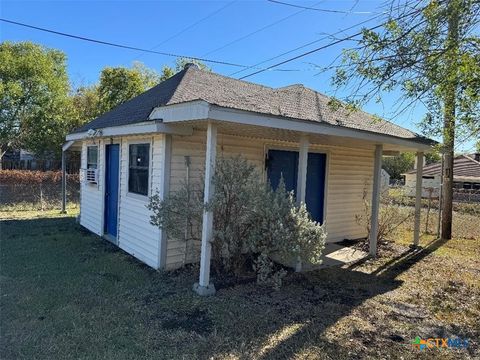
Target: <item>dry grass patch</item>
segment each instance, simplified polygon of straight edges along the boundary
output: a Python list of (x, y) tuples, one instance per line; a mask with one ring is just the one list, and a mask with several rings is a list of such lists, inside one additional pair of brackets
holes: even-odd
[[(0, 298), (2, 333), (0, 340), (0, 358), (98, 359), (128, 359), (132, 358), (187, 359), (343, 359), (378, 358), (429, 359), (473, 359), (479, 357), (480, 319), (479, 240), (456, 239), (445, 243), (433, 242), (428, 237), (422, 238), (423, 251), (411, 251), (408, 247), (411, 236), (407, 231), (394, 243), (383, 248), (379, 258), (343, 268), (333, 268), (302, 274), (288, 274), (281, 292), (249, 283), (220, 289), (214, 297), (204, 298), (196, 296), (190, 288), (197, 278), (197, 268), (191, 268), (169, 273), (157, 272), (143, 265), (117, 248), (79, 228), (72, 217), (59, 217), (52, 213), (9, 214), (14, 220), (1, 221), (0, 285), (3, 293)], [(469, 339), (470, 347), (460, 351), (448, 349), (420, 351), (412, 348), (411, 341), (416, 337), (460, 337)]]

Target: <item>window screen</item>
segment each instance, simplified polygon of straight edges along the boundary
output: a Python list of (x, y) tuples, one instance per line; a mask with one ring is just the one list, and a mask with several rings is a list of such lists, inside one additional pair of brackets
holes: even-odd
[(87, 169), (97, 169), (98, 163), (98, 147), (96, 146), (88, 146), (87, 149)]
[(131, 144), (129, 147), (129, 177), (128, 188), (129, 192), (144, 195), (148, 195), (149, 162), (149, 152), (150, 144)]

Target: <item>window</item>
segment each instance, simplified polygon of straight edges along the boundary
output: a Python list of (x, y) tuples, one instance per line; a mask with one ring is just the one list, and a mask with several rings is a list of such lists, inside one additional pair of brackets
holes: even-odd
[(98, 159), (98, 147), (96, 146), (88, 146), (87, 149), (87, 169), (97, 169)]
[(148, 196), (149, 163), (149, 152), (150, 144), (131, 144), (129, 147), (129, 172), (128, 191), (132, 193)]

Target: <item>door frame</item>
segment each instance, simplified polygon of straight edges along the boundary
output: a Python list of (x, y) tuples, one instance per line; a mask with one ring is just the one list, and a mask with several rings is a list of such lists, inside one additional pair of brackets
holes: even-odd
[[(121, 170), (122, 150), (122, 141), (113, 141), (111, 138), (110, 142), (104, 141), (103, 152), (104, 150), (104, 169), (103, 180), (104, 184), (103, 191), (102, 230), (103, 237), (114, 244), (119, 245), (119, 228), (120, 210), (121, 198), (120, 200), (121, 190), (121, 176), (122, 168)], [(119, 150), (118, 163), (119, 161), (118, 170), (118, 178), (117, 201), (117, 235), (115, 238), (111, 235), (106, 232), (106, 226), (105, 211), (107, 206), (106, 201), (107, 179), (106, 180), (107, 172), (107, 145), (119, 145)]]
[[(329, 181), (330, 165), (331, 149), (326, 149), (319, 146), (310, 144), (308, 151), (308, 153), (316, 153), (325, 154), (326, 157), (325, 164), (324, 195), (323, 214), (323, 220), (322, 224), (325, 224), (327, 220), (328, 208), (327, 210), (328, 198), (328, 187)], [(299, 145), (280, 144), (270, 143), (265, 143), (264, 146), (263, 167), (263, 171), (264, 181), (267, 181), (267, 177), (268, 175), (266, 167), (266, 161), (268, 154), (269, 150), (275, 150), (292, 151), (299, 152)], [(307, 172), (308, 174), (308, 167)]]

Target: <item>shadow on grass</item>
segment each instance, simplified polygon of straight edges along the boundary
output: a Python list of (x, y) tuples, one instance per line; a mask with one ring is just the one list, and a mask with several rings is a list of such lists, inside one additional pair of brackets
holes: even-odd
[[(305, 325), (275, 346), (264, 352), (260, 358), (264, 359), (291, 358), (306, 346), (313, 345), (313, 342), (323, 336), (326, 329), (335, 324), (345, 316), (349, 315), (354, 309), (373, 297), (395, 290), (403, 284), (397, 277), (425, 258), (447, 242), (443, 240), (436, 240), (422, 248), (412, 248), (392, 259), (369, 274), (354, 270), (369, 259), (363, 259), (345, 268), (335, 268), (315, 271), (318, 274), (304, 275), (304, 286), (315, 289), (321, 293), (332, 291), (332, 296), (337, 297), (337, 301), (344, 306), (335, 306), (335, 313), (326, 314), (323, 318), (316, 322), (309, 318), (299, 319)], [(406, 340), (395, 334), (390, 334), (388, 339), (405, 344)], [(323, 276), (319, 276), (322, 272), (326, 273), (328, 279), (327, 284), (321, 280), (326, 280)], [(338, 287), (334, 288), (325, 285), (332, 282), (337, 283)], [(337, 345), (329, 344), (336, 347), (340, 359), (341, 351)], [(307, 343), (313, 336), (312, 344)], [(324, 343), (329, 343), (326, 339), (322, 339)], [(342, 355), (349, 357), (349, 353)]]
[[(170, 344), (176, 341), (172, 334), (178, 334), (182, 331), (194, 332), (210, 340), (206, 342), (191, 341), (179, 338), (177, 357), (190, 353), (202, 358), (216, 356), (220, 353), (242, 352), (257, 348), (256, 358), (275, 359), (291, 358), (303, 350), (312, 347), (321, 348), (329, 356), (340, 358), (351, 357), (345, 348), (325, 337), (325, 331), (368, 300), (399, 288), (403, 283), (397, 277), (443, 245), (445, 241), (438, 240), (421, 249), (412, 249), (389, 261), (370, 274), (356, 271), (361, 262), (353, 264), (346, 268), (328, 268), (287, 277), (284, 289), (278, 292), (271, 291), (253, 284), (241, 285), (228, 289), (222, 289), (213, 298), (199, 298), (193, 295), (190, 287), (196, 277), (194, 272), (178, 271), (167, 274), (158, 282), (158, 273), (129, 256), (107, 260), (108, 253), (124, 253), (106, 240), (102, 241), (76, 224), (73, 218), (50, 218), (30, 220), (8, 220), (0, 222), (2, 234), (2, 249), (9, 248), (12, 254), (20, 254), (28, 244), (34, 245), (46, 253), (51, 249), (68, 248), (67, 255), (71, 257), (62, 261), (61, 256), (30, 260), (41, 265), (42, 269), (51, 266), (55, 272), (63, 273), (74, 265), (79, 269), (72, 281), (95, 279), (103, 284), (110, 281), (112, 285), (102, 285), (95, 294), (100, 298), (124, 296), (133, 292), (130, 303), (125, 303), (126, 313), (142, 314), (128, 318), (138, 333), (152, 334), (159, 344), (168, 340)], [(389, 340), (405, 345), (405, 340), (390, 333)], [(6, 270), (13, 275), (17, 270), (12, 259)], [(131, 271), (130, 279), (137, 288), (125, 281), (125, 271)], [(138, 317), (147, 315), (146, 326), (140, 330), (142, 323)], [(65, 244), (53, 243), (56, 238), (66, 240)], [(113, 307), (112, 314), (121, 316)], [(88, 279), (89, 273), (93, 271), (95, 276)], [(111, 293), (105, 293), (105, 286), (110, 289)], [(377, 338), (366, 338), (373, 343)], [(129, 309), (141, 304), (141, 308)], [(169, 335), (160, 335), (163, 330)], [(94, 262), (99, 269), (92, 268)]]

